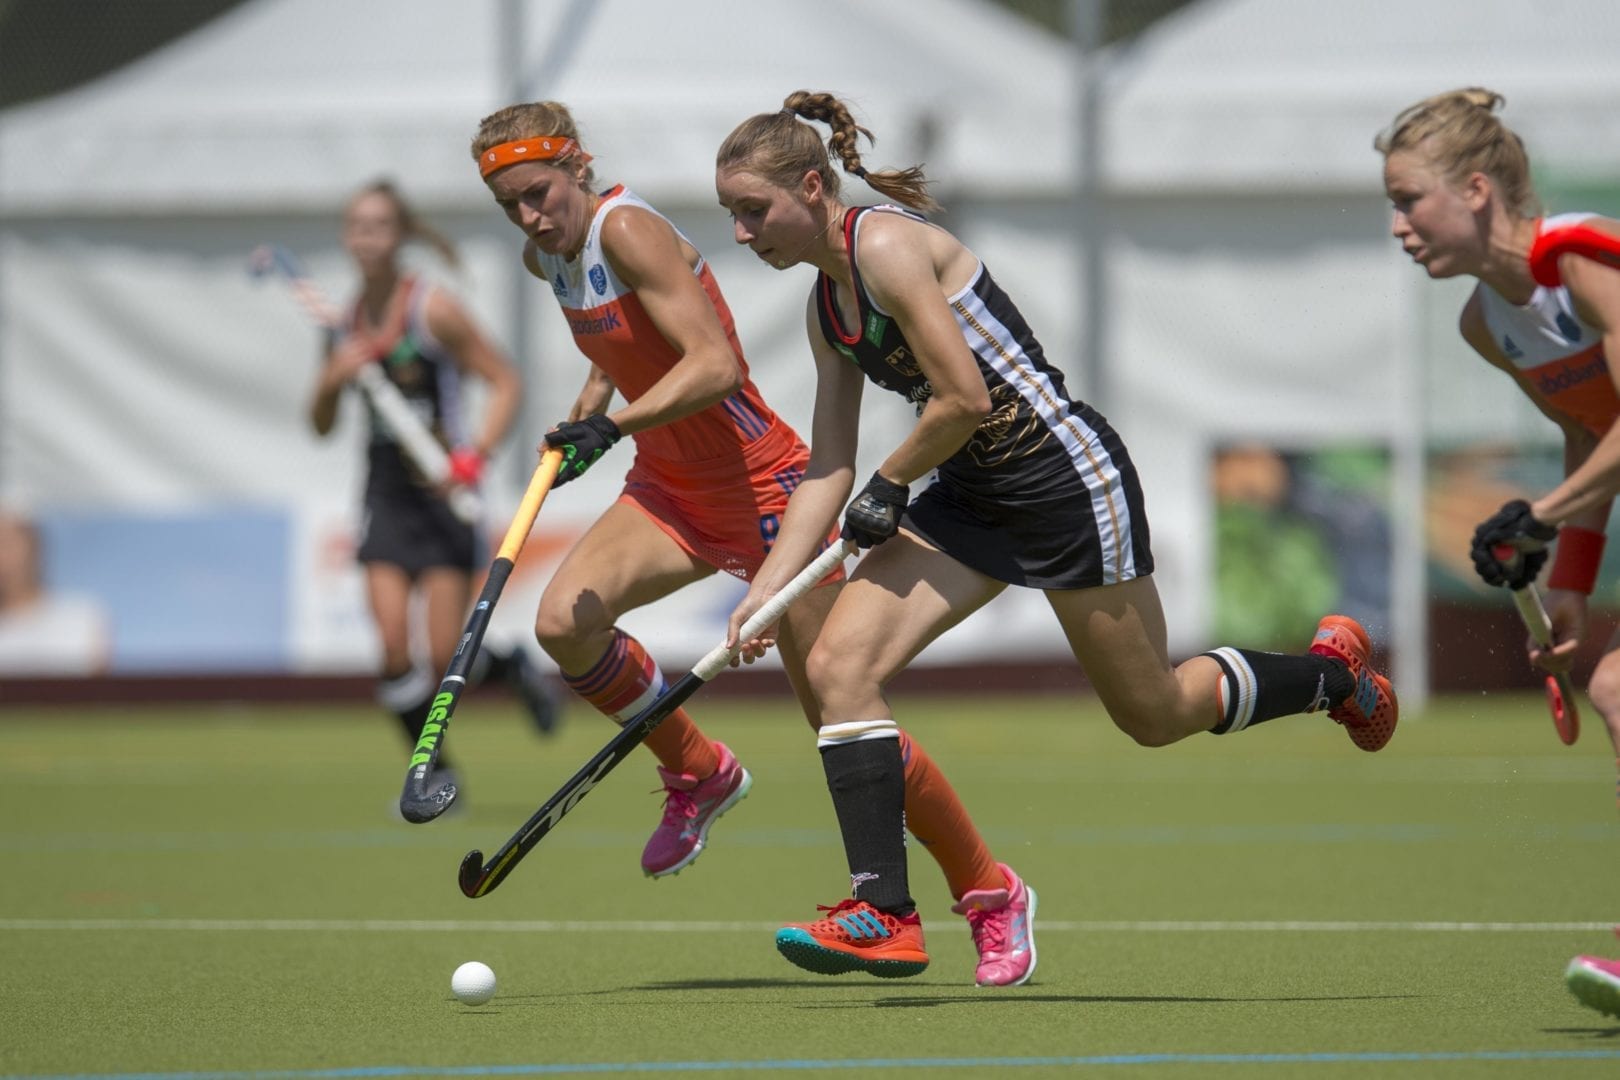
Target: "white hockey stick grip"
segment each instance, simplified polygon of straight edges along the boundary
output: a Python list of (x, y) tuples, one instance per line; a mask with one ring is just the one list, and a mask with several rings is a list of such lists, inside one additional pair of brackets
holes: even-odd
[(1551, 620), (1534, 585), (1530, 584), (1521, 589), (1512, 590), (1512, 595), (1523, 620), (1531, 635), (1542, 648), (1549, 648), (1553, 645)]
[[(450, 480), (450, 461), (447, 453), (410, 407), (403, 395), (374, 362), (361, 367), (355, 379), (383, 423), (431, 483), (442, 485)], [(482, 515), (482, 505), (477, 493), (468, 488), (457, 486), (450, 490), (449, 504), (459, 519), (470, 524), (478, 522)]]
[[(858, 548), (854, 541), (840, 539), (810, 563), (745, 622), (739, 632), (739, 643), (749, 640), (779, 620), (788, 608), (836, 568)], [(708, 653), (693, 667), (692, 672), (706, 683), (729, 665), (733, 653), (722, 643)]]

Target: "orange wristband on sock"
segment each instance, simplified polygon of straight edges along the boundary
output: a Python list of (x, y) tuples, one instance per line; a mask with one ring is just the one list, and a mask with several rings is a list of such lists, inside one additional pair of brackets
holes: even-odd
[(1577, 526), (1565, 526), (1559, 530), (1555, 561), (1548, 578), (1548, 588), (1577, 591), (1590, 596), (1595, 585), (1606, 542), (1606, 535), (1598, 530)]

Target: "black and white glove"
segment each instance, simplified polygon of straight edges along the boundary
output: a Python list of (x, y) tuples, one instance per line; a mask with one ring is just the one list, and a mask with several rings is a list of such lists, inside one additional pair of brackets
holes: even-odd
[(581, 420), (562, 423), (545, 435), (544, 440), (548, 446), (563, 450), (564, 458), (553, 486), (560, 486), (583, 475), (597, 460), (623, 437), (618, 426), (604, 414), (594, 414)]
[(1471, 556), (1478, 574), (1487, 584), (1518, 590), (1532, 583), (1548, 558), (1547, 544), (1557, 537), (1557, 528), (1536, 520), (1527, 501), (1521, 499), (1508, 502), (1499, 511), (1476, 528), (1471, 547)]
[(870, 548), (894, 536), (898, 531), (901, 517), (909, 501), (909, 485), (895, 484), (875, 472), (872, 477), (846, 508), (841, 536), (848, 540), (854, 540), (861, 549)]

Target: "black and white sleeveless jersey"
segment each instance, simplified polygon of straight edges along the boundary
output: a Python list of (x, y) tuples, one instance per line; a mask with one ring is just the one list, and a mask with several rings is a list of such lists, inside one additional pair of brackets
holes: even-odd
[[(425, 304), (434, 287), (412, 276), (401, 279), (380, 326), (368, 326), (358, 300), (350, 310), (345, 332), (366, 339), (380, 359), (383, 371), (442, 445), (449, 449), (466, 441), (460, 398), (460, 374), (454, 359), (434, 337), (426, 325)], [(369, 442), (368, 489), (394, 490), (426, 483), (374, 411), (368, 408)]]
[[(944, 486), (964, 517), (993, 512), (1011, 522), (1022, 512), (1049, 519), (1056, 513), (1067, 521), (1051, 520), (1036, 532), (1066, 529), (1092, 549), (1082, 561), (1074, 553), (1042, 559), (1041, 567), (1010, 571), (987, 567), (978, 555), (948, 552), (1002, 580), (1041, 587), (1071, 588), (1118, 582), (1151, 572), (1146, 519), (1136, 475), (1122, 441), (1095, 409), (1069, 398), (1061, 371), (1047, 363), (1041, 346), (1016, 306), (981, 262), (969, 285), (946, 299), (989, 391), (992, 410), (965, 445), (938, 467), (936, 486)], [(846, 329), (837, 308), (834, 281), (824, 273), (818, 276), (815, 301), (822, 333), (829, 344), (859, 367), (871, 382), (906, 398), (920, 410), (933, 393), (897, 323), (867, 293), (854, 257), (861, 220), (870, 212), (901, 213), (920, 221), (920, 217), (896, 206), (852, 207), (843, 221), (861, 325)], [(1041, 538), (1019, 532), (1005, 538), (1014, 546), (1038, 544)], [(1057, 564), (1087, 562), (1083, 580)], [(922, 522), (915, 503), (912, 516)]]

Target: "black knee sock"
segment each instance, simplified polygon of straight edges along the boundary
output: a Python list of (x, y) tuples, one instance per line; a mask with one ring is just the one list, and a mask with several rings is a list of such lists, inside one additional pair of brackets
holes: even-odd
[(480, 686), (492, 682), (504, 682), (508, 678), (509, 670), (513, 667), (512, 650), (492, 648), (487, 645), (482, 648), (472, 664), (468, 674), (469, 685)]
[(904, 833), (904, 767), (897, 738), (877, 738), (835, 744), (821, 748), (824, 769), (841, 830), (851, 876), (852, 895), (885, 912), (901, 916), (910, 915), (916, 907), (909, 893)]
[(1212, 732), (1216, 734), (1234, 733), (1276, 717), (1319, 711), (1339, 705), (1355, 690), (1355, 683), (1344, 662), (1313, 654), (1299, 655), (1281, 654), (1224, 647), (1202, 654), (1215, 660), (1224, 672), (1219, 694), (1222, 718)]
[[(433, 699), (436, 688), (425, 672), (414, 669), (401, 675), (383, 678), (379, 683), (378, 700), (392, 711), (400, 723), (411, 746), (415, 746), (420, 739)], [(435, 767), (441, 769), (453, 768), (442, 745)]]

